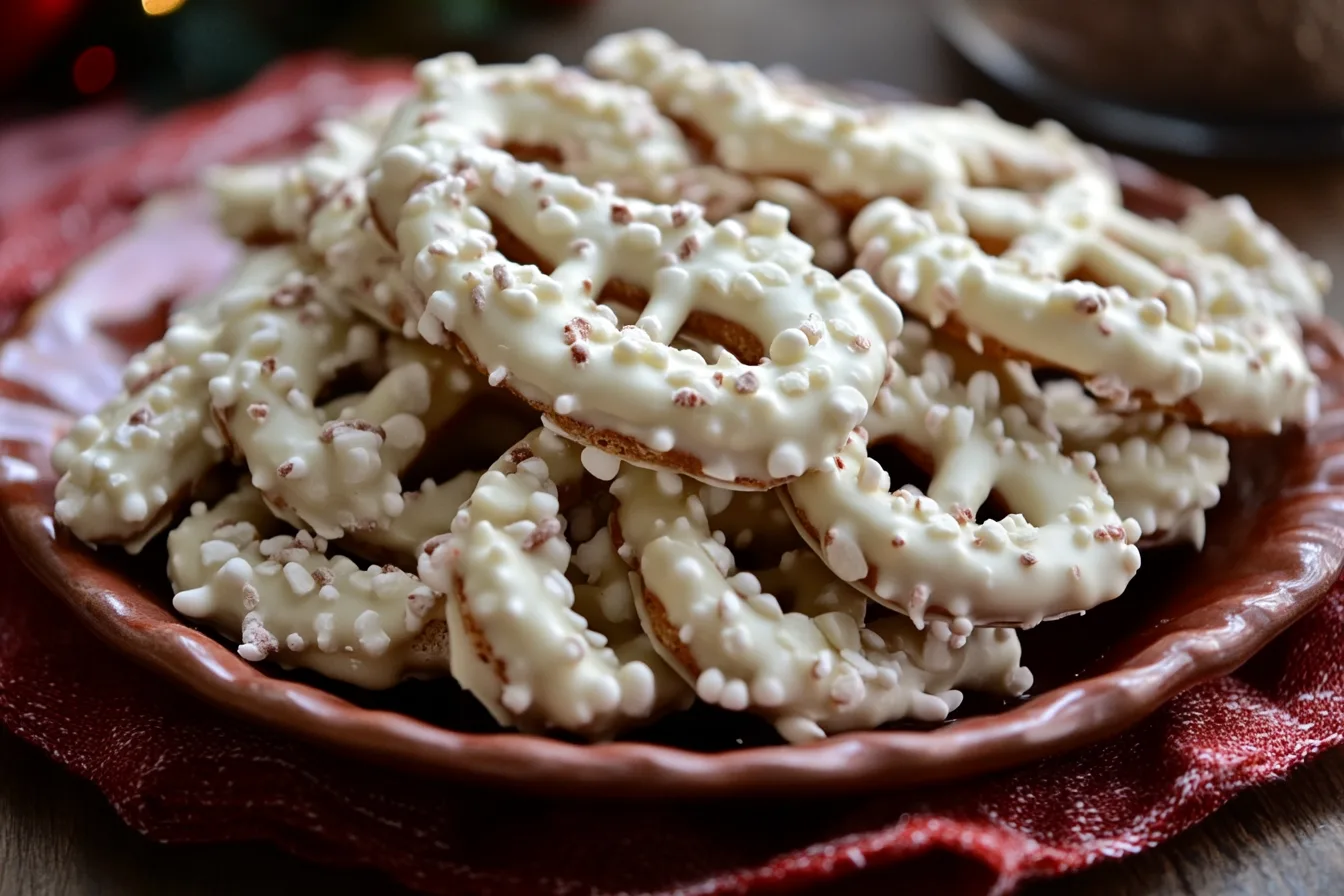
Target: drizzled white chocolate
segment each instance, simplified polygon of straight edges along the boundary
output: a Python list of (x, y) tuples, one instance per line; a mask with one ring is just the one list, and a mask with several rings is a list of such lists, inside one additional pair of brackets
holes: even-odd
[[(618, 603), (629, 594), (613, 588), (616, 578), (600, 545), (586, 545), (576, 559), (565, 536), (566, 523), (561, 513), (561, 491), (577, 489), (583, 477), (579, 446), (539, 429), (509, 451), (481, 477), (473, 495), (454, 520), (450, 536), (428, 542), (418, 568), (425, 581), (449, 594), (447, 614), (451, 636), (452, 672), (460, 684), (478, 698), (499, 722), (528, 730), (560, 728), (597, 740), (686, 702), (685, 688), (639, 641), (644, 636), (626, 624)], [(599, 609), (610, 633), (622, 632), (623, 642), (615, 644), (579, 609)], [(577, 589), (566, 576), (573, 559), (588, 581)], [(580, 605), (575, 598), (578, 590), (595, 588)]]
[[(790, 484), (787, 491), (801, 530), (834, 573), (922, 625), (926, 615), (951, 619), (954, 633), (967, 633), (973, 625), (1033, 625), (1045, 619), (1087, 609), (1120, 595), (1140, 565), (1137, 522), (1120, 517), (1096, 470), (1096, 456), (1086, 452), (1064, 455), (1055, 441), (1032, 425), (1021, 406), (1000, 404), (1000, 381), (988, 370), (977, 371), (964, 384), (954, 379), (952, 359), (938, 352), (916, 349), (897, 356), (898, 367), (862, 427), (828, 465)], [(889, 439), (928, 462), (934, 473), (926, 496), (907, 486), (892, 493), (890, 475), (868, 453), (868, 440)], [(994, 492), (1012, 512), (1002, 520), (976, 521), (976, 513)]]
[(168, 535), (169, 573), (174, 589), (173, 607), (187, 617), (202, 619), (239, 644), (238, 655), (255, 663), (269, 658), (285, 666), (311, 669), (331, 678), (374, 689), (389, 687), (407, 677), (444, 675), (447, 671), (447, 635), (442, 616), (442, 598), (413, 576), (393, 567), (360, 567), (346, 556), (327, 557), (327, 541), (304, 530), (292, 535), (282, 533), (283, 525), (269, 512), (259, 492), (246, 485), (210, 509), (198, 501), (186, 519)]
[[(695, 476), (731, 486), (761, 488), (789, 480), (821, 462), (862, 417), (885, 372), (884, 344), (899, 333), (900, 314), (861, 271), (838, 279), (810, 264), (810, 248), (787, 232), (787, 211), (765, 203), (758, 204), (745, 227), (732, 220), (709, 226), (694, 205), (661, 206), (618, 197), (495, 151), (477, 147), (459, 154), (452, 174), (418, 189), (403, 209), (397, 240), (430, 300), (420, 333), (433, 343), (451, 333), (497, 385), (505, 385), (549, 411), (571, 435), (629, 459), (683, 469)], [(649, 291), (637, 325), (618, 329), (614, 313), (594, 300), (609, 283)], [(511, 260), (497, 250), (491, 218), (555, 266), (552, 275)], [(666, 345), (683, 327), (729, 348), (711, 365), (700, 354)], [(382, 168), (425, 171), (429, 160), (410, 146), (384, 154)], [(626, 438), (601, 440), (602, 431)]]
[[(1122, 211), (1102, 180), (1075, 180), (1051, 190), (1039, 201), (1009, 191), (959, 191), (930, 214), (892, 198), (875, 201), (856, 218), (850, 233), (860, 263), (893, 298), (938, 328), (953, 318), (978, 338), (982, 336), (1040, 363), (1063, 367), (1086, 378), (1090, 389), (1103, 398), (1124, 401), (1137, 392), (1167, 409), (1189, 405), (1202, 421), (1242, 429), (1278, 432), (1284, 422), (1308, 423), (1316, 413), (1316, 382), (1293, 330), (1257, 296), (1254, 281), (1236, 263), (1189, 245), (1180, 250), (1171, 231)], [(1012, 240), (1008, 250), (996, 257), (983, 250), (967, 231), (982, 240)], [(1112, 286), (1067, 278), (1078, 268)], [(1165, 272), (1159, 264), (1182, 265), (1180, 277)]]
[(294, 254), (283, 248), (252, 253), (213, 297), (174, 317), (164, 337), (131, 359), (123, 375), (123, 391), (95, 413), (82, 417), (53, 449), (52, 466), (61, 476), (55, 490), (55, 518), (85, 542), (120, 542), (134, 552), (166, 524), (195, 483), (224, 456), (223, 442), (209, 424), (209, 380), (228, 359), (220, 353), (218, 307), (237, 308), (268, 300), (298, 263)]
[(969, 632), (960, 648), (916, 629), (903, 617), (891, 617), (864, 625), (865, 599), (833, 576), (806, 550), (784, 554), (777, 574), (767, 575), (773, 594), (755, 574), (738, 570), (729, 544), (739, 534), (712, 530), (715, 514), (734, 500), (734, 494), (711, 488), (696, 490), (687, 479), (628, 467), (613, 484), (621, 538), (640, 575), (638, 604), (646, 629), (653, 633), (660, 653), (693, 684), (700, 699), (735, 711), (750, 710), (771, 719), (786, 740), (800, 742), (851, 729), (870, 728), (901, 718), (941, 721), (962, 702), (957, 687), (967, 683), (999, 693), (1020, 694), (1031, 686), (1031, 674), (1019, 665), (1020, 649), (1014, 633), (1005, 629)]
[[(608, 181), (620, 191), (645, 196), (669, 189), (668, 174), (688, 168), (691, 160), (687, 144), (677, 127), (659, 113), (644, 90), (600, 81), (580, 71), (563, 68), (553, 57), (539, 56), (519, 65), (478, 66), (468, 54), (452, 53), (422, 62), (414, 69), (420, 92), (401, 108), (383, 138), (380, 153), (405, 145), (416, 147), (430, 164), (449, 165), (463, 146), (519, 147), (557, 156), (557, 168), (585, 182)], [(387, 233), (396, 233), (402, 206), (422, 176), (441, 176), (443, 172), (380, 166), (370, 176), (369, 189), (375, 213)]]

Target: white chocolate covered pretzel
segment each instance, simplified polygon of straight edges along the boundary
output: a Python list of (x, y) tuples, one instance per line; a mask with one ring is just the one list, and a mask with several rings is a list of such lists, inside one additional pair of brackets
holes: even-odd
[(737, 173), (793, 178), (847, 205), (882, 196), (919, 197), (940, 183), (991, 183), (1038, 189), (1083, 167), (1105, 168), (1101, 160), (1055, 123), (1045, 123), (1033, 131), (1005, 123), (979, 104), (952, 110), (918, 104), (855, 107), (799, 83), (784, 84), (749, 64), (713, 62), (652, 29), (608, 36), (588, 52), (585, 64), (597, 74), (646, 88), (666, 113), (712, 145), (714, 160)]
[(244, 239), (297, 238), (324, 261), (327, 298), (341, 301), (391, 330), (412, 333), (424, 301), (402, 273), (399, 253), (387, 241), (371, 218), (364, 177), (396, 107), (385, 97), (368, 104), (349, 117), (321, 122), (317, 129), (318, 140), (297, 160), (216, 169), (206, 180), (215, 195), (218, 218), (227, 231)]
[(962, 702), (958, 686), (969, 685), (1016, 696), (1031, 686), (1031, 674), (1019, 665), (1020, 649), (1015, 634), (1005, 629), (969, 632), (959, 648), (929, 632), (918, 632), (905, 617), (890, 617), (864, 625), (865, 598), (832, 576), (806, 548), (783, 555), (777, 572), (761, 577), (739, 570), (729, 543), (737, 543), (740, 532), (713, 531), (717, 515), (736, 499), (732, 493), (710, 487), (699, 489), (682, 477), (627, 467), (613, 484), (623, 550), (639, 572), (638, 604), (643, 622), (662, 656), (688, 680), (701, 699), (733, 711), (749, 710), (770, 719), (787, 741), (802, 742), (845, 730), (872, 728), (902, 718), (939, 722)]
[[(430, 297), (420, 334), (433, 343), (452, 337), (494, 384), (508, 387), (546, 413), (573, 438), (635, 462), (671, 467), (728, 487), (763, 488), (789, 480), (820, 463), (862, 417), (886, 370), (885, 343), (899, 334), (900, 314), (861, 271), (838, 279), (810, 264), (811, 248), (787, 232), (787, 211), (761, 202), (744, 226), (732, 220), (709, 226), (694, 205), (665, 206), (624, 199), (481, 146), (461, 153), (453, 163), (455, 173), (419, 188), (403, 209), (397, 240), (421, 287)], [(552, 266), (552, 274), (511, 259), (497, 249), (491, 218)], [(643, 306), (637, 325), (618, 329), (613, 311), (595, 301), (607, 286), (623, 291), (619, 298)], [(693, 351), (668, 348), (682, 329), (727, 348), (712, 365)], [(412, 146), (386, 152), (381, 166), (425, 171), (430, 161)]]
[(299, 314), (268, 315), (246, 339), (247, 351), (238, 355), (225, 374), (210, 383), (220, 425), (248, 465), (253, 481), (279, 516), (330, 539), (367, 529), (384, 528), (405, 509), (399, 475), (422, 450), (428, 431), (435, 430), (461, 409), (480, 386), (480, 381), (457, 357), (392, 337), (387, 360), (391, 368), (369, 393), (345, 407), (337, 417), (323, 422), (313, 408), (310, 397), (335, 370), (330, 364), (334, 334)]
[[(688, 699), (684, 685), (638, 641), (645, 637), (621, 615), (620, 601), (629, 597), (628, 587), (622, 592), (607, 551), (600, 545), (586, 544), (576, 556), (566, 538), (561, 497), (569, 505), (584, 476), (579, 447), (546, 430), (537, 430), (511, 449), (484, 475), (452, 525), (451, 534), (427, 543), (418, 568), (424, 581), (448, 594), (447, 615), (452, 641), (452, 672), (461, 685), (476, 696), (500, 723), (528, 730), (561, 729), (599, 740), (682, 704)], [(565, 576), (574, 562), (587, 583), (576, 586)], [(584, 608), (601, 610), (600, 616), (583, 616)], [(597, 588), (579, 601), (578, 591)], [(608, 641), (619, 632), (622, 642)]]
[(966, 228), (973, 237), (1004, 248), (1003, 255), (1031, 273), (1065, 278), (1075, 272), (1090, 274), (1103, 285), (1120, 287), (1138, 298), (1157, 296), (1167, 307), (1171, 322), (1187, 331), (1203, 321), (1225, 325), (1256, 339), (1266, 335), (1243, 324), (1278, 315), (1317, 316), (1330, 276), (1323, 266), (1294, 249), (1271, 225), (1257, 218), (1245, 200), (1238, 197), (1197, 203), (1180, 223), (1143, 217), (1125, 208), (1115, 178), (1086, 170), (1036, 195), (1010, 190), (948, 186), (937, 191), (929, 207), (953, 229)]
[(981, 370), (997, 376), (1003, 404), (1020, 405), (1035, 426), (1060, 445), (1064, 453), (1090, 452), (1097, 458), (1096, 470), (1114, 501), (1117, 514), (1138, 521), (1143, 538), (1140, 547), (1186, 541), (1201, 547), (1205, 531), (1205, 511), (1215, 506), (1230, 473), (1230, 446), (1226, 437), (1138, 407), (1117, 408), (1104, 406), (1072, 378), (1049, 378), (1039, 383), (1029, 363), (986, 356), (940, 332), (934, 333), (920, 321), (909, 320), (897, 347), (902, 357), (916, 359), (931, 350), (949, 356), (953, 378), (964, 383)]
[[(1165, 272), (1153, 259), (1167, 251), (1175, 236), (1121, 210), (1104, 181), (1075, 179), (1035, 199), (1007, 191), (955, 190), (930, 213), (889, 198), (872, 203), (856, 219), (850, 231), (859, 262), (893, 298), (937, 328), (954, 321), (977, 343), (993, 344), (1042, 366), (1062, 367), (1078, 374), (1098, 397), (1122, 402), (1134, 397), (1231, 429), (1278, 432), (1284, 422), (1305, 424), (1314, 418), (1317, 405), (1316, 382), (1291, 326), (1261, 299), (1246, 271), (1229, 258), (1180, 251), (1165, 260), (1183, 265), (1180, 277)], [(967, 230), (981, 240), (1010, 240), (1009, 248), (997, 258), (980, 247)], [(1111, 286), (1068, 277), (1079, 269)]]
[(1297, 249), (1272, 225), (1258, 217), (1243, 197), (1232, 196), (1196, 204), (1179, 224), (1181, 232), (1210, 252), (1226, 255), (1255, 273), (1277, 305), (1300, 317), (1315, 317), (1321, 315), (1324, 297), (1330, 290), (1332, 277), (1328, 267)]
[(289, 249), (271, 249), (251, 253), (214, 296), (175, 316), (165, 336), (131, 359), (123, 375), (123, 391), (94, 414), (83, 416), (53, 449), (52, 466), (61, 477), (55, 488), (55, 519), (86, 542), (120, 542), (133, 552), (170, 521), (175, 509), (185, 500), (193, 484), (224, 457), (223, 442), (209, 424), (209, 381), (226, 358), (219, 353), (220, 328), (216, 307), (236, 307), (267, 300), (300, 263)]
[[(922, 625), (926, 615), (952, 620), (954, 632), (968, 632), (972, 625), (1032, 625), (1049, 618), (1085, 610), (1120, 595), (1140, 565), (1137, 522), (1120, 517), (1096, 469), (1096, 457), (1085, 451), (1066, 456), (1052, 438), (1031, 425), (1023, 407), (1000, 404), (1000, 382), (990, 370), (977, 371), (964, 384), (954, 379), (952, 359), (932, 350), (898, 355), (898, 366), (862, 427), (828, 465), (788, 485), (788, 498), (802, 533), (837, 575)], [(907, 487), (892, 493), (890, 475), (868, 453), (869, 440), (892, 440), (934, 470), (927, 496)], [(994, 492), (1012, 513), (1001, 520), (976, 521), (976, 513)]]
[[(525, 150), (553, 158), (559, 169), (585, 182), (607, 181), (634, 195), (654, 195), (667, 187), (666, 176), (692, 164), (688, 146), (676, 126), (660, 114), (646, 93), (637, 88), (600, 81), (580, 71), (562, 67), (553, 57), (539, 56), (523, 64), (478, 66), (468, 54), (452, 53), (421, 62), (415, 69), (419, 92), (398, 111), (382, 142), (380, 153), (404, 145), (416, 146), (431, 165), (450, 165), (461, 147), (479, 145)], [(377, 166), (370, 178), (369, 189), (376, 217), (388, 235), (396, 234), (401, 208), (426, 172), (419, 168)]]
[[(283, 159), (250, 164), (219, 166), (206, 171), (203, 181), (214, 202), (215, 218), (229, 236), (245, 242), (268, 242), (280, 237), (294, 238), (305, 232), (307, 221), (333, 189), (353, 174), (365, 171), (397, 105), (393, 97), (378, 97), (346, 116), (322, 121), (315, 126), (316, 141), (297, 159)], [(326, 188), (315, 192), (314, 185)]]
[(289, 536), (267, 508), (259, 492), (247, 485), (209, 509), (200, 501), (168, 537), (169, 573), (175, 592), (173, 607), (187, 617), (203, 619), (239, 645), (238, 654), (251, 662), (272, 659), (285, 666), (311, 669), (331, 678), (374, 689), (387, 688), (408, 677), (439, 676), (448, 671), (447, 634), (442, 615), (442, 596), (396, 567), (371, 566), (364, 570), (346, 556), (328, 557), (326, 540), (305, 530)]
[[(208, 385), (216, 425), (251, 472), (252, 481), (276, 511), (306, 525), (325, 538), (338, 538), (346, 529), (374, 525), (401, 512), (400, 486), (394, 473), (384, 468), (382, 454), (383, 430), (351, 420), (320, 424), (313, 402), (323, 385), (346, 364), (374, 356), (379, 342), (372, 330), (342, 317), (314, 297), (322, 285), (313, 277), (296, 270), (280, 290), (257, 301), (220, 308), (224, 328), (218, 368)], [(396, 391), (399, 395), (420, 384), (427, 394), (427, 376)], [(424, 437), (419, 430), (405, 433), (408, 439)], [(376, 480), (378, 489), (359, 488)], [(411, 451), (409, 444), (395, 447)]]
[(1123, 415), (1103, 408), (1076, 380), (1066, 379), (1038, 383), (1023, 362), (1007, 361), (1002, 366), (1016, 392), (1013, 398), (1021, 403), (1037, 426), (1060, 442), (1066, 452), (1089, 451), (1097, 457), (1097, 470), (1113, 499), (1119, 515), (1137, 520), (1146, 544), (1185, 541), (1201, 548), (1206, 530), (1205, 512), (1217, 505), (1231, 470), (1229, 441), (1222, 435), (1166, 418), (1162, 413), (1137, 411)]

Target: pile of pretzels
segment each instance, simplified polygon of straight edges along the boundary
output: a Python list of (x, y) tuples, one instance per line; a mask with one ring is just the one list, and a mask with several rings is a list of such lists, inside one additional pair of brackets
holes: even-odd
[[(1229, 436), (1310, 425), (1318, 387), (1302, 347), (1299, 320), (1319, 315), (1329, 276), (1236, 198), (1197, 204), (1181, 222), (1152, 221), (1127, 210), (1108, 158), (1053, 124), (1019, 129), (981, 108), (870, 104), (702, 56), (653, 31), (606, 37), (576, 70), (543, 56), (523, 64), (482, 66), (458, 53), (420, 63), (414, 94), (325, 123), (303, 157), (212, 172), (220, 225), (248, 247), (244, 262), (216, 292), (176, 313), (164, 337), (130, 361), (121, 395), (77, 423), (55, 450), (57, 521), (83, 540), (137, 550), (166, 529), (174, 608), (237, 643), (241, 658), (306, 669), (367, 688), (450, 675), (507, 727), (601, 740), (701, 702), (765, 717), (790, 743), (906, 720), (942, 721), (969, 690), (1018, 697), (1031, 687), (1016, 631), (1120, 597), (1149, 549), (1204, 540), (1205, 517), (1229, 477)], [(926, 486), (900, 485), (898, 462), (924, 470)]]

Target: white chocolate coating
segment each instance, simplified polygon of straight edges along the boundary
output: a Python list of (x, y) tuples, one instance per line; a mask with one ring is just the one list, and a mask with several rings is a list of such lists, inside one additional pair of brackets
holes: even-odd
[[(583, 559), (573, 558), (561, 513), (560, 490), (576, 488), (582, 480), (581, 447), (545, 430), (537, 430), (508, 452), (482, 476), (472, 496), (453, 523), (450, 535), (427, 543), (418, 568), (425, 581), (448, 593), (447, 617), (452, 638), (452, 672), (460, 684), (478, 698), (500, 723), (530, 730), (557, 728), (600, 740), (686, 702), (674, 675), (638, 644), (609, 645), (608, 640), (579, 610), (575, 587), (566, 576), (573, 559), (590, 580), (586, 587), (609, 588), (612, 577), (592, 547), (585, 548)], [(599, 595), (585, 595), (590, 607), (606, 603)], [(626, 627), (626, 637), (637, 642), (643, 635)]]
[(1192, 208), (1180, 224), (1181, 231), (1207, 250), (1228, 256), (1247, 268), (1257, 272), (1283, 309), (1300, 317), (1316, 317), (1322, 313), (1323, 298), (1330, 290), (1332, 277), (1328, 267), (1297, 249), (1274, 227), (1257, 216), (1243, 197), (1232, 196), (1206, 202)]
[[(988, 337), (1039, 362), (1063, 367), (1086, 378), (1089, 390), (1121, 401), (1138, 391), (1165, 408), (1190, 403), (1203, 422), (1277, 433), (1284, 422), (1309, 423), (1317, 411), (1316, 381), (1294, 332), (1258, 299), (1241, 269), (1228, 259), (1202, 254), (1179, 254), (1190, 281), (1167, 274), (1149, 256), (1165, 251), (1171, 235), (1117, 208), (1105, 183), (1093, 180), (1091, 193), (1074, 181), (1048, 193), (1042, 202), (1008, 191), (961, 191), (930, 214), (890, 198), (871, 203), (855, 220), (850, 234), (859, 262), (893, 298), (938, 328), (953, 316), (972, 333)], [(1002, 256), (989, 255), (967, 233), (968, 228), (979, 238), (1016, 240)], [(1066, 278), (1079, 266), (1118, 285), (1108, 287)]]
[(758, 69), (746, 64), (712, 63), (697, 52), (677, 46), (667, 35), (651, 29), (606, 37), (588, 52), (584, 62), (593, 72), (645, 88), (671, 117), (690, 122), (713, 141), (716, 161), (740, 173), (796, 178), (824, 194), (858, 193), (865, 196), (920, 195), (930, 184), (944, 180), (963, 181), (966, 173), (959, 160), (940, 143), (919, 130), (885, 129), (879, 133), (866, 126), (862, 110), (827, 101), (800, 102), (794, 91), (784, 89)]
[(415, 491), (403, 492), (404, 509), (401, 514), (384, 526), (352, 533), (338, 543), (357, 555), (393, 563), (406, 568), (414, 567), (425, 543), (447, 531), (464, 503), (469, 499), (480, 477), (478, 472), (468, 470), (440, 483), (428, 479)]
[(1029, 413), (1034, 423), (1058, 441), (1066, 452), (1089, 451), (1097, 457), (1097, 471), (1115, 501), (1116, 511), (1123, 517), (1136, 519), (1147, 544), (1150, 538), (1162, 543), (1187, 541), (1200, 549), (1206, 532), (1205, 511), (1216, 506), (1231, 471), (1229, 442), (1224, 436), (1168, 419), (1158, 412), (1114, 413), (1103, 408), (1074, 380), (1052, 380), (1040, 386), (1023, 363), (1009, 361), (1002, 366), (1018, 394), (1014, 396)]
[[(383, 451), (385, 431), (367, 421), (334, 421), (321, 425), (312, 402), (322, 386), (344, 366), (372, 357), (378, 349), (377, 336), (368, 328), (342, 317), (314, 297), (322, 285), (297, 271), (275, 295), (222, 308), (224, 363), (208, 384), (217, 427), (249, 467), (252, 482), (277, 512), (327, 538), (339, 538), (345, 530), (375, 526), (395, 516), (401, 511), (400, 484)], [(389, 447), (396, 452), (416, 452), (425, 433), (413, 414), (428, 404), (428, 376), (421, 369), (419, 377), (402, 376), (384, 391), (414, 427), (396, 427), (397, 443)]]
[[(1031, 686), (1031, 674), (1019, 665), (1020, 648), (1014, 633), (1007, 630), (970, 631), (960, 648), (930, 632), (918, 633), (907, 619), (895, 616), (864, 626), (864, 598), (828, 573), (807, 549), (784, 554), (777, 573), (765, 578), (776, 592), (763, 591), (764, 582), (750, 572), (740, 572), (727, 542), (739, 533), (712, 532), (713, 518), (688, 480), (629, 467), (614, 482), (621, 536), (641, 577), (638, 603), (645, 628), (653, 634), (660, 653), (693, 684), (700, 699), (734, 711), (749, 710), (772, 720), (786, 741), (803, 742), (841, 731), (872, 728), (901, 718), (941, 721), (962, 702), (957, 687), (968, 683), (1000, 693), (1020, 694)], [(723, 509), (734, 496), (708, 489), (713, 509)], [(786, 614), (781, 599), (793, 607)]]
[(234, 306), (268, 298), (293, 270), (297, 259), (288, 249), (274, 249), (251, 253), (216, 294), (198, 306), (175, 316), (165, 336), (131, 359), (123, 376), (124, 390), (95, 413), (82, 417), (53, 449), (52, 466), (61, 476), (55, 490), (55, 519), (86, 542), (119, 542), (136, 552), (144, 540), (169, 522), (176, 507), (186, 498), (191, 486), (224, 457), (223, 443), (209, 424), (209, 381), (219, 361), (220, 327), (216, 318), (216, 306)]
[(314, 186), (334, 187), (354, 173), (362, 173), (371, 160), (379, 138), (386, 129), (395, 107), (391, 98), (381, 97), (364, 105), (347, 117), (319, 122), (315, 129), (318, 138), (299, 160), (285, 159), (254, 164), (216, 167), (207, 171), (203, 180), (214, 201), (216, 219), (227, 234), (241, 241), (266, 240), (278, 235), (294, 237), (304, 234), (307, 222), (327, 192), (311, 190)]
[(642, 30), (605, 37), (586, 56), (586, 65), (598, 74), (645, 88), (667, 114), (711, 140), (716, 160), (730, 170), (750, 175), (769, 175), (799, 180), (824, 195), (870, 199), (885, 196), (920, 197), (936, 184), (961, 183), (1008, 185), (1036, 190), (1082, 169), (1106, 170), (1103, 159), (1054, 122), (1045, 122), (1031, 130), (1008, 124), (978, 103), (951, 109), (912, 103), (860, 107), (837, 101), (823, 91), (798, 83), (783, 83), (749, 64), (712, 62), (658, 31)]
[(395, 108), (386, 98), (370, 103), (348, 118), (327, 120), (318, 124), (318, 140), (296, 161), (217, 169), (207, 178), (216, 198), (217, 216), (227, 231), (244, 239), (259, 239), (277, 235), (301, 241), (325, 262), (326, 298), (338, 300), (378, 322), (384, 329), (413, 332), (415, 322), (423, 308), (423, 299), (401, 272), (400, 257), (371, 220), (364, 177)]
[(325, 261), (328, 282), (349, 305), (386, 328), (412, 337), (416, 321), (423, 310), (424, 300), (402, 271), (400, 255), (379, 230), (372, 217), (365, 176), (390, 117), (390, 110), (383, 109), (383, 115), (366, 115), (363, 127), (354, 127), (342, 122), (328, 122), (323, 139), (300, 163), (286, 172), (285, 188), (276, 198), (273, 212), (278, 228), (303, 238), (310, 249)]
[(1002, 403), (1021, 405), (1035, 426), (1060, 445), (1064, 453), (1088, 452), (1096, 456), (1096, 469), (1122, 517), (1137, 520), (1143, 537), (1140, 547), (1187, 541), (1200, 548), (1205, 534), (1205, 511), (1215, 506), (1230, 474), (1230, 444), (1224, 436), (1170, 419), (1160, 412), (1103, 406), (1074, 379), (1049, 379), (1040, 384), (1027, 362), (999, 359), (980, 354), (940, 332), (934, 333), (920, 321), (908, 320), (898, 346), (904, 357), (917, 357), (932, 349), (951, 358), (954, 378), (965, 384), (975, 373), (986, 370), (998, 378)]
[[(687, 168), (691, 161), (687, 143), (675, 125), (660, 114), (646, 93), (636, 88), (600, 81), (582, 72), (562, 67), (553, 57), (539, 56), (523, 64), (480, 66), (467, 54), (451, 53), (417, 64), (418, 95), (400, 108), (382, 141), (380, 153), (405, 144), (417, 147), (435, 163), (448, 163), (462, 146), (525, 147), (559, 154), (559, 169), (587, 183), (609, 181), (622, 191), (651, 196), (667, 188), (667, 174)], [(375, 213), (387, 233), (396, 233), (400, 210), (423, 173), (378, 166), (370, 177), (369, 191)]]
[[(283, 392), (274, 383), (306, 395), (321, 381), (327, 336), (298, 317), (282, 325), (272, 355), (276, 359), (275, 372), (268, 375), (265, 364), (254, 376), (245, 361), (234, 365), (244, 377), (256, 377), (242, 390), (227, 417), (227, 432), (247, 460), (254, 485), (262, 490), (278, 515), (295, 525), (307, 525), (326, 538), (338, 538), (345, 532), (394, 528), (391, 523), (405, 510), (399, 474), (423, 451), (427, 434), (446, 424), (485, 385), (458, 357), (390, 335), (386, 351), (387, 373), (367, 394), (344, 404), (337, 416), (323, 422), (306, 401), (295, 399), (293, 391)], [(219, 390), (225, 397), (233, 391), (225, 384)], [(296, 373), (284, 373), (287, 365)]]
[[(803, 534), (837, 575), (922, 625), (926, 615), (952, 619), (955, 629), (976, 625), (1034, 625), (1045, 619), (1085, 610), (1120, 595), (1140, 565), (1137, 522), (1121, 518), (1095, 469), (1097, 458), (1086, 452), (1065, 456), (1055, 441), (1032, 425), (1022, 407), (1000, 405), (1000, 381), (988, 370), (977, 371), (963, 384), (954, 380), (952, 359), (932, 350), (913, 350), (898, 356), (899, 367), (881, 393), (864, 425), (828, 465), (788, 485), (788, 496)], [(890, 476), (868, 453), (868, 440), (890, 439), (928, 461), (934, 472), (927, 497), (910, 488), (891, 492)], [(1012, 513), (1003, 519), (976, 523), (976, 511), (994, 492)]]
[(239, 643), (238, 654), (253, 663), (270, 658), (288, 667), (308, 668), (332, 678), (370, 689), (387, 688), (408, 677), (435, 676), (448, 672), (447, 636), (442, 617), (442, 598), (411, 575), (393, 567), (371, 566), (363, 570), (346, 556), (326, 557), (326, 541), (303, 530), (292, 536), (278, 533), (283, 527), (269, 512), (259, 493), (247, 485), (209, 510), (201, 502), (169, 536), (169, 573), (175, 592), (173, 607), (187, 617), (206, 620), (222, 634)]
[[(455, 173), (418, 189), (403, 209), (397, 240), (429, 302), (419, 331), (430, 342), (442, 342), (449, 331), (489, 374), (492, 385), (504, 384), (578, 426), (565, 427), (575, 439), (586, 439), (584, 427), (613, 432), (639, 443), (602, 446), (630, 459), (683, 469), (701, 479), (730, 486), (762, 488), (786, 481), (821, 463), (865, 413), (886, 369), (884, 345), (899, 334), (900, 314), (861, 271), (838, 279), (810, 264), (811, 248), (787, 232), (787, 211), (762, 202), (744, 226), (730, 220), (711, 227), (693, 205), (662, 206), (616, 196), (479, 146), (456, 157)], [(618, 329), (611, 311), (593, 301), (613, 281), (649, 291), (637, 326)], [(556, 266), (551, 275), (510, 260), (496, 249), (491, 218)], [(739, 342), (710, 365), (699, 354), (667, 347), (684, 325), (694, 334)], [(382, 168), (425, 171), (430, 161), (415, 148), (403, 147), (383, 155)], [(738, 356), (765, 350), (759, 365), (745, 364)], [(708, 323), (694, 313), (714, 315)]]

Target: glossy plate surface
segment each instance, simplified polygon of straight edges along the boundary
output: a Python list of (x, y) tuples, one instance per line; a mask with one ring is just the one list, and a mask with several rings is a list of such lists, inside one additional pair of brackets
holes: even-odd
[[(34, 307), (0, 348), (0, 520), (22, 556), (80, 620), (121, 651), (207, 700), (242, 717), (371, 762), (536, 791), (622, 796), (830, 793), (944, 781), (1009, 767), (1092, 743), (1135, 723), (1178, 692), (1235, 668), (1318, 603), (1344, 563), (1344, 330), (1328, 322), (1308, 328), (1311, 357), (1324, 382), (1322, 421), (1309, 432), (1277, 439), (1246, 439), (1235, 442), (1233, 479), (1211, 520), (1206, 551), (1151, 551), (1127, 595), (1089, 614), (1048, 624), (1023, 634), (1024, 654), (1038, 681), (1027, 700), (1005, 703), (968, 700), (954, 721), (932, 729), (903, 729), (851, 734), (803, 746), (782, 746), (769, 726), (741, 715), (702, 707), (615, 744), (585, 745), (497, 730), (476, 704), (450, 682), (410, 683), (383, 694), (364, 693), (241, 660), (231, 647), (181, 621), (169, 610), (162, 549), (131, 560), (113, 547), (94, 552), (53, 529), (49, 447), (72, 419), (115, 391), (127, 350), (161, 334), (168, 302), (219, 278), (237, 251), (212, 230), (198, 197), (160, 199), (137, 227), (67, 274), (62, 286)], [(1125, 163), (1133, 206), (1148, 213), (1176, 214), (1195, 192)]]

